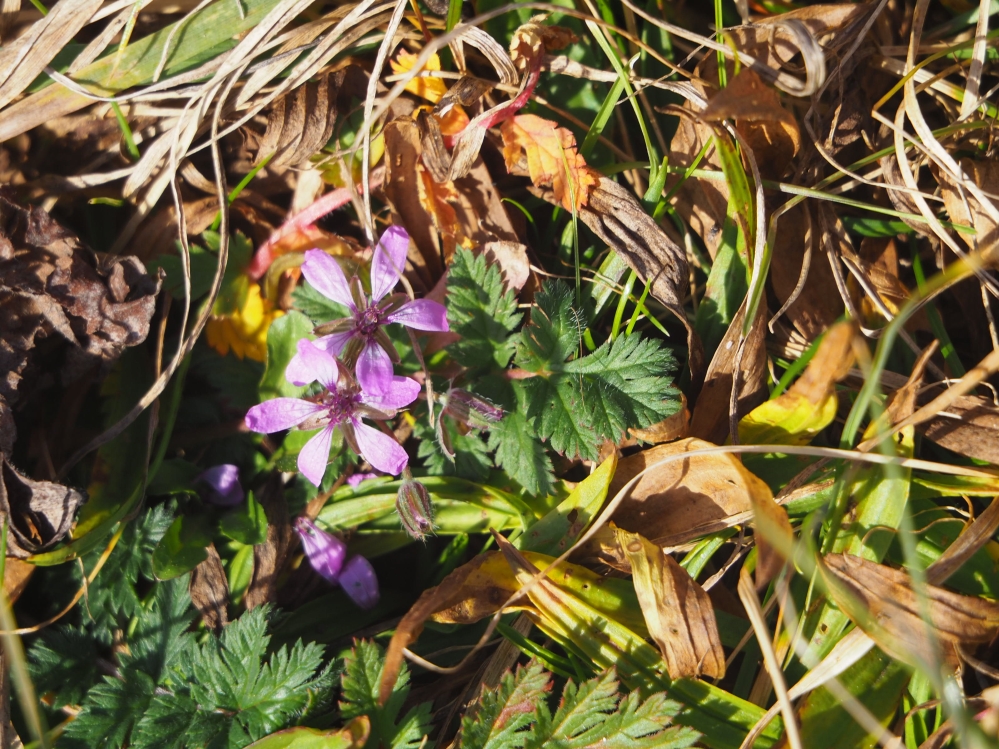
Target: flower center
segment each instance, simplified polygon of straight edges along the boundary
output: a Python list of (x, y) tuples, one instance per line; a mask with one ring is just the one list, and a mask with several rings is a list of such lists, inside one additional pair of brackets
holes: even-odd
[(382, 323), (382, 318), (383, 310), (377, 305), (371, 305), (362, 312), (360, 311), (356, 314), (355, 321), (355, 330), (357, 336), (367, 339), (373, 338)]
[(330, 423), (335, 425), (340, 424), (350, 419), (353, 415), (360, 400), (360, 394), (354, 391), (337, 389), (336, 391), (327, 393), (323, 400), (323, 405), (327, 407)]

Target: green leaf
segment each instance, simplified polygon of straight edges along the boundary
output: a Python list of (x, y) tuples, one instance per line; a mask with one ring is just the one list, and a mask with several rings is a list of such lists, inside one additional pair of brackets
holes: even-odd
[(89, 749), (96, 746), (118, 749), (125, 745), (137, 716), (141, 714), (153, 696), (156, 685), (151, 678), (140, 670), (122, 668), (122, 680), (106, 675), (102, 682), (89, 691), (80, 712), (67, 727), (60, 744), (75, 749)]
[(371, 733), (365, 746), (370, 749), (382, 746), (398, 749), (417, 749), (430, 729), (430, 706), (424, 703), (414, 707), (399, 721), (398, 716), (409, 693), (409, 670), (403, 665), (390, 697), (384, 706), (378, 705), (381, 676), (384, 666), (384, 652), (378, 645), (369, 641), (356, 641), (355, 646), (345, 658), (340, 707), (343, 718), (349, 720), (364, 715), (371, 720)]
[(259, 386), (260, 399), (265, 400), (278, 397), (297, 397), (303, 394), (307, 388), (292, 385), (285, 377), (285, 370), (297, 351), (297, 342), (303, 338), (312, 338), (313, 323), (302, 313), (292, 310), (272, 322), (267, 334), (267, 361), (265, 370)]
[(321, 730), (301, 727), (279, 731), (253, 743), (246, 749), (353, 749), (368, 729), (366, 719), (362, 717), (354, 720), (342, 729)]
[(169, 580), (190, 571), (208, 557), (207, 546), (212, 543), (215, 527), (213, 519), (207, 514), (198, 513), (178, 516), (170, 526), (152, 554), (152, 568), (157, 580)]
[(689, 746), (699, 739), (699, 733), (687, 727), (671, 726), (672, 721), (681, 708), (680, 704), (667, 699), (663, 693), (654, 694), (642, 702), (634, 691), (619, 702), (618, 683), (613, 669), (578, 686), (571, 681), (566, 682), (559, 708), (553, 718), (546, 703), (541, 702), (536, 711), (537, 720), (525, 749), (540, 749), (545, 746), (560, 749), (581, 749), (598, 745), (610, 749), (669, 749)]
[(521, 382), (493, 382), (497, 385), (493, 400), (505, 408), (504, 417), (490, 428), (487, 447), (495, 452), (495, 462), (530, 495), (543, 496), (550, 492), (554, 483), (552, 464), (543, 446), (536, 437), (533, 420), (526, 415), (528, 407), (528, 393)]
[(219, 529), (222, 534), (236, 541), (250, 546), (265, 543), (267, 530), (267, 519), (263, 507), (254, 497), (254, 493), (251, 491), (247, 493), (245, 504), (227, 512), (221, 518)]
[(591, 475), (579, 483), (566, 499), (526, 531), (519, 539), (518, 548), (524, 551), (532, 551), (556, 556), (561, 554), (582, 534), (599, 512), (606, 498), (617, 464), (616, 452), (611, 454)]
[(535, 710), (538, 703), (543, 702), (551, 686), (550, 676), (537, 661), (518, 668), (514, 674), (505, 674), (498, 689), (484, 691), (474, 714), (465, 715), (462, 721), (460, 749), (518, 749), (524, 746), (532, 734), (527, 729), (536, 719)]
[(293, 307), (306, 315), (316, 324), (323, 323), (349, 316), (350, 312), (347, 308), (330, 299), (318, 291), (307, 281), (298, 285), (292, 294)]
[(31, 647), (28, 653), (28, 669), (36, 690), (40, 694), (53, 693), (55, 697), (52, 706), (56, 708), (80, 703), (88, 688), (96, 682), (101, 675), (97, 665), (99, 643), (94, 636), (84, 628), (68, 626), (42, 630), (40, 638)]
[(572, 307), (571, 291), (564, 283), (556, 282), (537, 295), (537, 307), (532, 310), (530, 323), (522, 330), (516, 361), (519, 366), (537, 375), (519, 383), (526, 393), (527, 416), (534, 420), (537, 436), (549, 441), (554, 450), (571, 458), (596, 459), (601, 440), (619, 441), (629, 427), (645, 427), (675, 412), (678, 408), (677, 392), (669, 383), (675, 363), (670, 352), (657, 341), (641, 339), (639, 335), (623, 336), (605, 343), (588, 356), (578, 356), (582, 319)]
[(453, 475), (475, 481), (486, 481), (492, 466), (486, 444), (478, 433), (473, 430), (463, 434), (446, 418), (443, 422), (443, 428), (447, 430), (455, 456), (453, 462), (445, 456), (438, 443), (435, 429), (430, 426), (425, 418), (418, 420), (414, 426), (414, 434), (418, 440), (417, 456), (422, 459), (428, 473), (435, 475)]
[(471, 369), (505, 368), (513, 354), (515, 344), (510, 335), (520, 322), (521, 316), (517, 311), (516, 296), (512, 290), (505, 290), (499, 266), (488, 263), (483, 255), (474, 256), (468, 249), (459, 249), (455, 255), (449, 270), (446, 306), (450, 328), (461, 336), (461, 340), (449, 346), (448, 351), (456, 362)]

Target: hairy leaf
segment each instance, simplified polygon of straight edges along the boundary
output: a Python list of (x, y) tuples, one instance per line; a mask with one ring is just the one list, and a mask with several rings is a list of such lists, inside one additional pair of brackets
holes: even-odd
[(520, 322), (521, 316), (517, 311), (516, 298), (512, 290), (505, 290), (499, 266), (488, 263), (483, 255), (476, 256), (462, 248), (455, 255), (449, 271), (447, 305), (449, 323), (452, 330), (461, 336), (461, 340), (451, 345), (449, 351), (456, 362), (472, 369), (506, 367), (513, 354), (514, 344), (509, 335)]

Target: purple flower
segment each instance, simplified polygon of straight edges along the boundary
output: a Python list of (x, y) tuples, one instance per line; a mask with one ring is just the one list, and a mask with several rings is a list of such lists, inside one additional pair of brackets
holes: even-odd
[(201, 473), (196, 479), (205, 482), (210, 488), (206, 498), (211, 503), (219, 506), (230, 507), (240, 504), (245, 498), (244, 492), (239, 482), (239, 470), (237, 466), (230, 464), (222, 464), (210, 468)]
[(322, 427), (321, 431), (309, 440), (299, 455), (298, 468), (314, 485), (319, 486), (325, 473), (334, 429), (340, 428), (350, 449), (364, 458), (377, 470), (396, 476), (408, 463), (407, 453), (392, 437), (362, 422), (362, 417), (382, 420), (391, 418), (396, 410), (414, 401), (420, 392), (420, 385), (408, 377), (390, 376), (386, 387), (382, 392), (374, 393), (357, 384), (346, 369), (338, 366), (335, 358), (305, 338), (298, 342), (298, 352), (285, 373), (290, 382), (306, 384), (318, 381), (326, 391), (309, 399), (291, 398), (276, 398), (252, 407), (246, 415), (247, 428), (257, 432), (272, 433), (298, 426), (305, 431)]
[(309, 562), (313, 569), (331, 583), (341, 585), (348, 596), (361, 608), (370, 609), (379, 601), (379, 591), (377, 578), (369, 560), (359, 555), (355, 555), (344, 564), (346, 556), (346, 544), (336, 536), (322, 530), (306, 517), (300, 516), (294, 520), (294, 527), (300, 538)]
[[(397, 283), (405, 265), (410, 235), (402, 228), (394, 225), (385, 231), (374, 252), (371, 264), (371, 296), (365, 295), (356, 276), (350, 283), (335, 258), (320, 250), (309, 250), (301, 267), (304, 276), (314, 288), (327, 297), (347, 307), (351, 316), (316, 326), (317, 345), (335, 356), (341, 356), (348, 366), (354, 365), (358, 381), (370, 392), (383, 392), (392, 386), (393, 362), (398, 359), (395, 349), (382, 326), (389, 323), (398, 323), (416, 330), (441, 332), (449, 330), (445, 306), (428, 299), (408, 300), (404, 294), (387, 295)], [(294, 360), (288, 369), (297, 371)]]
[(379, 478), (379, 474), (367, 472), (369, 473), (354, 473), (346, 479), (346, 483), (353, 488), (357, 488), (364, 481), (371, 479)]

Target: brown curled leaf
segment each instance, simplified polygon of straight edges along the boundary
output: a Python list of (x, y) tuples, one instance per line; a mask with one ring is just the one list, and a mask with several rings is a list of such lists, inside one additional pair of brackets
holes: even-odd
[(43, 209), (20, 205), (8, 190), (0, 189), (0, 373), (0, 394), (12, 407), (26, 395), (21, 386), (26, 379), (33, 386), (45, 381), (37, 376), (52, 367), (61, 368), (62, 380), (68, 383), (98, 366), (108, 366), (129, 346), (137, 345), (146, 339), (160, 283), (148, 276), (142, 263), (134, 257), (101, 257), (84, 247), (74, 235), (57, 223)]
[(37, 481), (21, 474), (11, 465), (5, 456), (0, 457), (0, 514), (8, 524), (7, 549), (8, 555), (23, 559), (52, 547), (69, 532), (77, 510), (86, 498), (84, 493), (57, 483), (46, 481)]
[(207, 628), (217, 633), (228, 624), (228, 612), (229, 594), (228, 581), (218, 553), (213, 543), (207, 547), (208, 555), (193, 571), (190, 578), (189, 590), (192, 603), (202, 616), (202, 620)]

